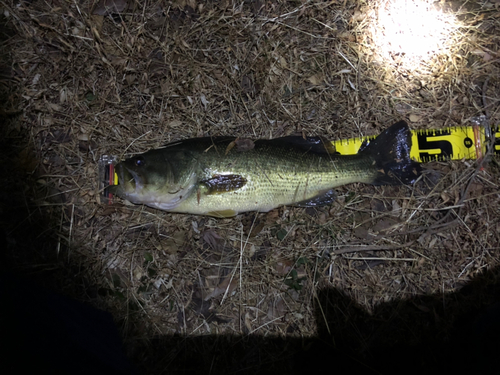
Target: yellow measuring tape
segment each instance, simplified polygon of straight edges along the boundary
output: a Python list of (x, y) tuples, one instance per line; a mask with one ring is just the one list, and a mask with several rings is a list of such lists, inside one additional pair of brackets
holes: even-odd
[[(500, 157), (500, 132), (495, 133), (493, 129), (490, 136), (489, 129), (479, 125), (474, 126), (462, 126), (442, 128), (438, 130), (434, 129), (416, 130), (412, 131), (412, 145), (410, 154), (411, 158), (419, 162), (471, 159), (481, 159), (486, 153), (490, 143), (490, 137), (494, 137), (495, 141), (493, 154)], [(332, 142), (337, 152), (344, 155), (356, 154), (365, 140), (369, 142), (377, 137), (375, 136), (369, 136), (367, 137), (345, 139)]]

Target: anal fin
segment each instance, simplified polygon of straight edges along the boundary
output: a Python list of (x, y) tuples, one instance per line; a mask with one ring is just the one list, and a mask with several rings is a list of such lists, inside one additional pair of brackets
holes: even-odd
[(293, 204), (294, 206), (303, 207), (309, 207), (322, 206), (330, 204), (336, 199), (336, 192), (332, 189), (331, 189), (314, 197), (310, 199), (298, 202)]
[(226, 210), (216, 211), (207, 212), (206, 215), (215, 217), (220, 218), (227, 218), (236, 216), (239, 213), (235, 211), (230, 209)]

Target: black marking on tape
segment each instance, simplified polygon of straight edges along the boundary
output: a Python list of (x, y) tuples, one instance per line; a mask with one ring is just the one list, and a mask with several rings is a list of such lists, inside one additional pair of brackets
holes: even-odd
[[(446, 140), (432, 140), (433, 136), (434, 137), (448, 136), (452, 134), (450, 130), (424, 130), (417, 133), (419, 153), (420, 157), (423, 162), (436, 161), (442, 161), (449, 160), (453, 155), (453, 147), (452, 143)], [(431, 154), (431, 153), (424, 151), (426, 150), (440, 150), (440, 152)]]

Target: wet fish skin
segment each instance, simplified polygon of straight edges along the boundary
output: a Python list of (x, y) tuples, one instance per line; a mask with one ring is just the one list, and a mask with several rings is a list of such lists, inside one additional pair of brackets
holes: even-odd
[(253, 147), (246, 142), (242, 151), (233, 146), (239, 141), (234, 137), (195, 138), (168, 144), (163, 148), (149, 151), (126, 160), (115, 166), (120, 184), (109, 188), (115, 194), (136, 204), (142, 204), (168, 211), (225, 217), (248, 211), (266, 212), (281, 205), (316, 205), (330, 203), (333, 199), (333, 188), (355, 182), (374, 184), (391, 184), (412, 183), (420, 174), (420, 165), (410, 159), (411, 135), (408, 126), (403, 120), (387, 129), (367, 145), (363, 146), (356, 155), (341, 155), (333, 153), (329, 148), (330, 143), (323, 143), (320, 138), (284, 137), (271, 140), (253, 140)]

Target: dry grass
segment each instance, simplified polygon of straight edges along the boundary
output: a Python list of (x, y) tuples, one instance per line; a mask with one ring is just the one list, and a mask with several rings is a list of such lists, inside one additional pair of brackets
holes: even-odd
[[(309, 337), (317, 334), (317, 304), (319, 290), (335, 287), (370, 314), (386, 303), (428, 295), (444, 295), (457, 291), (475, 277), (499, 265), (500, 222), (499, 169), (497, 162), (484, 163), (481, 170), (473, 160), (427, 164), (424, 176), (415, 186), (375, 187), (356, 184), (339, 189), (335, 204), (317, 209), (286, 207), (264, 214), (246, 214), (225, 220), (168, 213), (119, 203), (107, 207), (98, 202), (97, 161), (104, 153), (124, 157), (179, 139), (207, 135), (235, 135), (254, 138), (277, 137), (297, 132), (336, 139), (375, 134), (401, 118), (411, 119), (412, 128), (426, 129), (454, 125), (469, 125), (472, 117), (486, 114), (493, 125), (499, 123), (500, 62), (499, 58), (500, 32), (498, 2), (455, 2), (447, 9), (462, 22), (453, 35), (454, 47), (411, 72), (395, 55), (389, 64), (380, 58), (368, 32), (375, 2), (333, 1), (242, 1), (197, 2), (197, 0), (129, 2), (121, 15), (91, 15), (92, 2), (1, 2), (3, 34), (2, 90), (3, 143), (9, 147), (4, 182), (10, 194), (2, 200), (7, 243), (25, 244), (24, 250), (8, 257), (13, 267), (27, 272), (47, 274), (52, 285), (79, 299), (113, 313), (129, 345), (161, 335), (252, 334), (283, 337)], [(23, 240), (22, 227), (34, 232), (33, 241)], [(34, 254), (28, 247), (43, 242)]]

